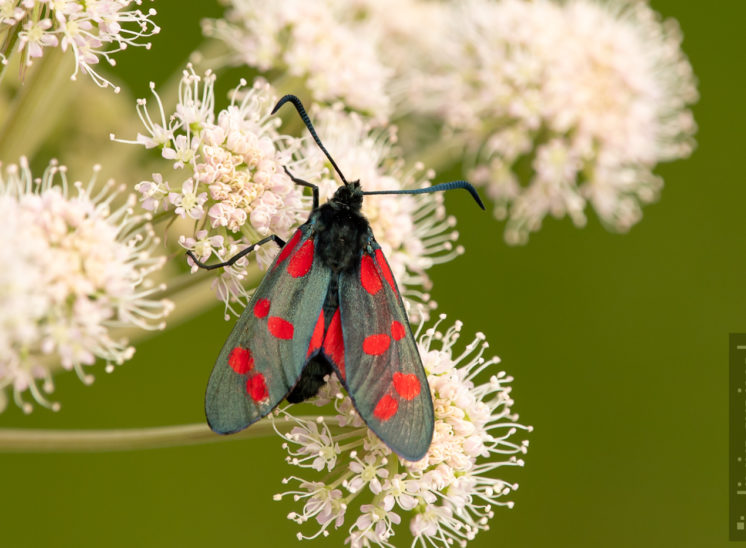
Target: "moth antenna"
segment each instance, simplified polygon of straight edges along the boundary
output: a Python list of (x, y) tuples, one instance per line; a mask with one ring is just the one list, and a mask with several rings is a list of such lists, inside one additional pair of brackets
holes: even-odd
[(288, 102), (290, 102), (296, 109), (305, 125), (309, 131), (316, 143), (331, 163), (335, 171), (340, 177), (345, 185), (349, 186), (348, 182), (338, 166), (322, 143), (316, 132), (314, 127), (309, 118), (303, 105), (298, 97), (291, 94), (287, 94), (278, 101), (271, 113), (273, 115), (278, 111), (281, 106)]
[(419, 189), (405, 190), (371, 191), (363, 192), (364, 195), (389, 194), (415, 194), (432, 193), (440, 191), (445, 191), (455, 189), (464, 189), (468, 191), (482, 210), (486, 209), (476, 189), (467, 181), (460, 180), (438, 184), (433, 186)]

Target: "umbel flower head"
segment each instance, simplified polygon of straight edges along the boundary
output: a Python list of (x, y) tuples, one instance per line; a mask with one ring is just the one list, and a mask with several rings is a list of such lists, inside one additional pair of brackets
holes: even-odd
[(37, 403), (56, 409), (60, 406), (49, 402), (43, 394), (53, 391), (52, 370), (57, 367), (75, 371), (84, 383), (91, 383), (92, 377), (83, 370), (99, 359), (105, 360), (108, 371), (132, 357), (134, 349), (125, 338), (116, 337), (113, 328), (163, 329), (163, 319), (172, 309), (171, 302), (153, 299), (153, 294), (163, 289), (149, 282), (149, 276), (164, 264), (166, 258), (150, 256), (156, 240), (143, 215), (133, 215), (134, 196), (115, 209), (111, 206), (119, 191), (111, 192), (112, 182), (94, 192), (97, 167), (88, 185), (76, 182), (73, 190), (69, 188), (65, 168), (52, 161), (40, 179), (33, 178), (26, 160), (22, 158), (19, 165), (10, 165), (0, 172), (0, 225), (6, 237), (6, 260), (0, 272), (0, 409), (4, 408), (6, 388), (12, 389), (16, 403), (29, 413), (33, 407), (21, 397), (28, 389)]
[[(249, 245), (270, 234), (286, 238), (307, 214), (309, 202), (284, 171), (284, 167), (304, 176), (309, 173), (302, 160), (293, 160), (293, 153), (300, 148), (300, 140), (280, 135), (276, 129), (281, 119), (269, 115), (277, 97), (266, 82), (258, 80), (247, 90), (245, 80), (233, 93), (230, 105), (216, 113), (214, 90), (215, 75), (209, 71), (202, 78), (189, 66), (184, 72), (180, 85), (178, 104), (167, 120), (161, 100), (152, 83), (151, 87), (157, 106), (157, 118), (152, 120), (145, 98), (138, 101), (138, 111), (146, 130), (133, 141), (122, 141), (160, 149), (162, 156), (173, 162), (174, 171), (170, 174), (154, 173), (151, 180), (140, 182), (135, 188), (140, 194), (143, 208), (156, 213), (164, 210), (191, 222), (191, 228), (178, 242), (204, 262), (213, 257), (224, 261)], [(246, 276), (250, 258), (246, 256), (227, 269), (216, 279), (215, 289), (228, 308), (247, 297), (241, 282)], [(259, 248), (253, 257), (265, 269), (277, 253), (277, 247), (271, 244)]]
[[(145, 99), (138, 101), (138, 110), (147, 132), (133, 141), (122, 141), (160, 149), (162, 157), (174, 161), (174, 174), (154, 173), (151, 180), (142, 181), (135, 187), (141, 196), (142, 207), (155, 213), (167, 211), (190, 222), (192, 228), (178, 242), (202, 261), (224, 261), (251, 244), (273, 233), (284, 239), (309, 216), (311, 201), (288, 176), (284, 169), (319, 186), (321, 201), (328, 200), (339, 186), (316, 144), (309, 138), (295, 138), (278, 133), (279, 116), (270, 115), (277, 98), (268, 83), (259, 79), (247, 90), (245, 81), (232, 95), (231, 105), (216, 114), (213, 72), (200, 77), (189, 67), (184, 73), (175, 112), (168, 119), (153, 85), (158, 117), (152, 118)], [(367, 196), (363, 209), (406, 297), (413, 302), (429, 302), (427, 268), (463, 253), (462, 247), (453, 245), (458, 235), (453, 229), (456, 220), (446, 215), (441, 194), (418, 196)], [(429, 185), (433, 175), (418, 164), (408, 171), (394, 149), (395, 130), (375, 129), (361, 117), (334, 107), (312, 109), (322, 137), (344, 171), (360, 181), (365, 190), (395, 190)], [(214, 284), (218, 295), (235, 314), (234, 303), (245, 300), (248, 290), (243, 286), (252, 260), (265, 270), (279, 251), (274, 244), (267, 244), (223, 270)], [(182, 181), (170, 185), (166, 179), (176, 177)]]
[(273, 2), (258, 0), (222, 0), (228, 9), (224, 19), (206, 20), (203, 25), (205, 35), (217, 38), (224, 42), (230, 51), (230, 58), (233, 63), (254, 67), (263, 72), (281, 72), (297, 79), (305, 85), (316, 102), (329, 103), (339, 100), (349, 107), (383, 120), (388, 118), (390, 106), (386, 90), (392, 71), (381, 61), (378, 50), (378, 26), (358, 17), (351, 3), (338, 0), (322, 0), (311, 2), (292, 0), (277, 0)]
[(299, 524), (314, 520), (318, 528), (308, 536), (298, 532), (299, 539), (327, 536), (331, 527), (338, 528), (350, 521), (347, 541), (353, 548), (372, 545), (391, 546), (396, 525), (405, 524), (414, 538), (412, 546), (435, 546), (464, 545), (481, 530), (486, 530), (495, 506), (513, 506), (505, 498), (519, 486), (494, 477), (495, 470), (508, 466), (521, 466), (529, 442), (513, 440), (518, 430), (532, 430), (518, 422), (518, 416), (513, 413), (509, 384), (512, 379), (503, 372), (492, 374), (486, 383), (477, 384), (476, 376), (499, 362), (498, 358), (485, 359), (483, 355), (488, 346), (481, 333), (460, 352), (456, 349), (462, 322), (458, 322), (443, 332), (438, 330), (440, 322), (419, 337), (418, 345), (432, 394), (435, 414), (434, 437), (428, 453), (418, 463), (400, 460), (364, 424), (334, 376), (315, 399), (316, 406), (332, 403), (337, 414), (332, 418), (302, 419), (281, 411), (275, 421), (289, 421), (295, 424), (285, 438), (289, 464), (301, 468), (308, 477), (291, 476), (282, 482), (295, 484), (295, 489), (274, 496), (277, 501), (289, 495), (304, 506), (287, 517)]
[(641, 205), (656, 199), (663, 181), (652, 172), (657, 163), (688, 156), (693, 149), (696, 126), (688, 106), (698, 98), (692, 68), (680, 48), (682, 36), (675, 20), (664, 20), (642, 0), (570, 0), (564, 3), (552, 0), (471, 0), (444, 20), (455, 26), (437, 33), (445, 38), (435, 64), (415, 78), (410, 103), (444, 119), (450, 128), (462, 137), (480, 166), (470, 175), (475, 182), (485, 184), (490, 197), (495, 201), (497, 218), (508, 218), (505, 236), (508, 243), (524, 243), (531, 231), (538, 230), (547, 213), (557, 217), (569, 216), (577, 226), (584, 226), (586, 205), (590, 203), (606, 227), (623, 232), (642, 218)]
[(71, 50), (75, 58), (75, 69), (72, 79), (81, 71), (88, 74), (99, 87), (113, 86), (108, 80), (97, 72), (94, 67), (103, 59), (113, 66), (117, 63), (112, 55), (131, 46), (150, 47), (150, 43), (139, 41), (159, 33), (160, 29), (149, 19), (157, 13), (152, 8), (146, 13), (132, 7), (141, 5), (143, 0), (0, 0), (0, 39), (5, 45), (15, 43), (17, 37), (17, 50), (22, 56), (21, 71), (31, 65), (34, 60), (43, 56), (45, 48), (59, 47), (64, 51)]

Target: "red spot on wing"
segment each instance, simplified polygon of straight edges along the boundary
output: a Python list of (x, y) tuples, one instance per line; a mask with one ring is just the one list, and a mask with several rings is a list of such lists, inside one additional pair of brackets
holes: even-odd
[(394, 293), (396, 293), (396, 285), (392, 273), (381, 249), (380, 248), (375, 250), (376, 260), (384, 276)]
[(363, 351), (369, 355), (379, 355), (384, 353), (390, 346), (390, 337), (386, 334), (374, 334), (376, 335), (371, 335), (365, 338), (363, 342)]
[(299, 278), (305, 276), (310, 270), (313, 263), (314, 255), (314, 246), (313, 241), (309, 239), (304, 243), (292, 257), (287, 267), (287, 270), (290, 275), (295, 278)]
[(398, 403), (391, 395), (385, 394), (378, 402), (373, 412), (375, 417), (382, 421), (387, 421), (398, 411)]
[(253, 310), (254, 314), (257, 318), (264, 318), (268, 314), (270, 307), (270, 302), (268, 299), (260, 298), (256, 303)]
[(345, 379), (344, 344), (341, 322), (340, 312), (338, 308), (334, 314), (328, 328), (326, 336), (323, 343), (323, 351), (327, 356), (338, 368), (343, 380)]
[(258, 403), (269, 396), (264, 375), (260, 373), (257, 373), (249, 378), (246, 383), (246, 391), (253, 401)]
[(275, 268), (280, 264), (287, 258), (297, 245), (302, 236), (302, 232), (299, 228), (294, 234), (290, 241), (289, 240), (283, 248), (282, 248), (275, 264)]
[(382, 287), (382, 283), (375, 266), (374, 260), (369, 254), (363, 254), (361, 262), (360, 275), (361, 283), (366, 291), (371, 295), (375, 295)]
[(391, 326), (391, 333), (393, 338), (397, 341), (402, 339), (406, 334), (406, 330), (404, 326), (399, 321), (393, 320)]
[(238, 374), (245, 374), (252, 370), (254, 366), (254, 359), (249, 349), (236, 346), (231, 352), (228, 359), (229, 366)]
[(324, 312), (322, 310), (317, 321), (310, 341), (308, 350), (307, 357), (311, 355), (321, 347), (323, 340), (324, 331), (325, 323)]
[(287, 340), (292, 339), (294, 331), (294, 327), (293, 324), (282, 318), (273, 316), (268, 319), (268, 329), (273, 336), (277, 338)]
[(419, 394), (421, 390), (421, 385), (419, 380), (415, 374), (403, 374), (396, 371), (393, 375), (393, 382), (396, 392), (405, 400), (411, 400)]

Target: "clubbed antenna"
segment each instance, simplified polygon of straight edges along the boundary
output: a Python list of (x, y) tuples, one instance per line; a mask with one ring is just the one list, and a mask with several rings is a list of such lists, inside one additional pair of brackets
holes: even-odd
[(345, 177), (327, 150), (322, 143), (316, 132), (314, 127), (309, 118), (304, 107), (299, 98), (294, 95), (289, 94), (282, 97), (275, 106), (270, 114), (275, 114), (281, 106), (288, 102), (292, 103), (298, 112), (302, 120), (320, 149), (321, 149), (331, 163), (334, 169), (340, 177), (345, 185), (349, 185)]
[[(305, 125), (309, 131), (316, 143), (331, 163), (334, 169), (346, 186), (349, 186), (349, 183), (319, 138), (312, 123), (309, 118), (303, 105), (298, 97), (291, 94), (287, 94), (280, 99), (272, 110), (271, 114), (275, 114), (285, 103), (290, 102), (296, 109)], [(373, 191), (363, 192), (364, 195), (387, 194), (418, 194), (438, 192), (461, 188), (468, 191), (482, 210), (486, 209), (476, 190), (471, 184), (466, 181), (454, 181), (420, 189), (380, 191)]]
[(415, 194), (432, 193), (440, 191), (444, 191), (461, 188), (468, 191), (482, 210), (486, 209), (476, 189), (467, 181), (461, 180), (438, 184), (433, 186), (419, 189), (403, 190), (373, 191), (363, 192), (364, 195), (387, 194)]

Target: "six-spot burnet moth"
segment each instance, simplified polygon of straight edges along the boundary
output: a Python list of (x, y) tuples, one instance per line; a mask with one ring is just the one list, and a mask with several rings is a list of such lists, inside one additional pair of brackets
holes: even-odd
[(359, 181), (348, 182), (320, 140), (299, 98), (287, 94), (275, 105), (272, 114), (288, 101), (295, 107), (318, 146), (323, 151), (343, 183), (328, 202), (320, 206), (317, 186), (286, 173), (297, 184), (313, 190), (313, 208), (308, 219), (286, 243), (274, 234), (250, 246), (226, 262), (208, 266), (187, 252), (199, 267), (211, 269), (228, 266), (260, 245), (273, 240), (281, 249), (222, 348), (208, 382), (205, 405), (207, 420), (213, 431), (224, 434), (240, 431), (270, 413), (284, 399), (295, 404), (316, 395), (328, 374), (336, 374), (368, 427), (395, 453), (408, 460), (420, 460), (431, 444), (434, 422), (433, 404), (424, 370), (396, 281), (361, 209), (364, 194), (419, 194), (462, 188), (468, 190), (481, 208), (485, 209), (475, 189), (466, 181), (455, 181), (421, 189), (363, 192)]

